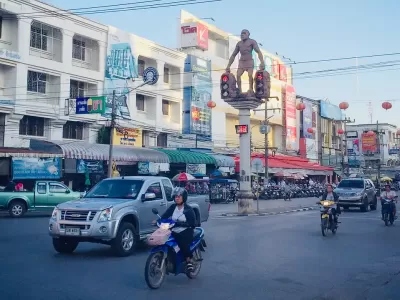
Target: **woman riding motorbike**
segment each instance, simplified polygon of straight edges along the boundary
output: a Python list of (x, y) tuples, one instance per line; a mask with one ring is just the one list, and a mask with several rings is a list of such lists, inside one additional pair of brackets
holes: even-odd
[(175, 203), (171, 205), (161, 217), (161, 219), (171, 219), (175, 221), (175, 225), (172, 229), (172, 234), (176, 241), (186, 261), (186, 267), (188, 272), (193, 272), (192, 254), (190, 250), (190, 245), (193, 240), (194, 229), (196, 225), (196, 216), (194, 210), (187, 204), (188, 192), (183, 188), (175, 188), (172, 194), (175, 200)]
[[(383, 202), (382, 199), (394, 199), (392, 198), (396, 197), (396, 192), (391, 190), (391, 185), (387, 183), (386, 185), (385, 183), (385, 191), (382, 192), (380, 196), (381, 197), (381, 201), (382, 209), (381, 208), (382, 214), (382, 221), (384, 218)], [(394, 212), (394, 216), (396, 220), (397, 219), (396, 212), (396, 206), (394, 202), (391, 203)]]
[(336, 204), (337, 202), (336, 209), (332, 208), (332, 213), (334, 217), (336, 224), (338, 220), (336, 216), (341, 214), (340, 206), (338, 205), (339, 197), (333, 190), (333, 186), (331, 184), (327, 184), (326, 188), (326, 192), (323, 194), (322, 199), (323, 200), (327, 200), (334, 201)]

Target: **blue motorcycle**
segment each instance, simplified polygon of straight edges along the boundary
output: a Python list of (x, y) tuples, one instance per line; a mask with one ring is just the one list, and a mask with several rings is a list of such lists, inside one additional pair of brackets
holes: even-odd
[[(157, 246), (152, 249), (146, 263), (145, 270), (145, 280), (150, 289), (156, 289), (160, 288), (166, 276), (172, 273), (176, 275), (183, 273), (187, 275), (188, 278), (193, 279), (199, 274), (203, 260), (201, 252), (205, 252), (206, 244), (204, 240), (204, 230), (200, 227), (195, 227), (194, 232), (193, 241), (190, 246), (193, 256), (193, 263), (194, 267), (193, 271), (189, 272), (186, 271), (186, 263), (184, 259), (177, 243), (171, 234), (164, 245)], [(159, 217), (157, 224), (160, 228), (171, 229), (175, 224), (175, 222), (171, 220), (162, 220), (158, 213), (157, 209), (153, 208), (152, 212)]]

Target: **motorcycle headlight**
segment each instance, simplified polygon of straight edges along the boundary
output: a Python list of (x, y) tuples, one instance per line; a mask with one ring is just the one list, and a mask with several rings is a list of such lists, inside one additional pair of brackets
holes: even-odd
[(52, 213), (51, 219), (53, 220), (57, 220), (57, 218), (59, 210), (57, 207), (55, 207)]
[(110, 221), (111, 219), (112, 211), (112, 207), (108, 208), (107, 208), (102, 211), (101, 212), (98, 219), (98, 222), (103, 222)]
[(323, 204), (323, 206), (328, 206), (329, 205), (329, 201), (324, 201)]

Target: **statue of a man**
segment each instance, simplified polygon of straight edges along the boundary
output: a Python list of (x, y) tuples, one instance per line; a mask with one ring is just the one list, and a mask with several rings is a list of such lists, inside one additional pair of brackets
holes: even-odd
[(264, 60), (262, 53), (256, 41), (249, 38), (250, 34), (249, 30), (243, 29), (241, 33), (241, 41), (238, 42), (235, 49), (230, 58), (226, 70), (228, 72), (230, 72), (230, 68), (236, 57), (239, 52), (240, 52), (239, 66), (237, 72), (237, 82), (240, 93), (242, 93), (241, 81), (241, 77), (246, 70), (249, 78), (249, 91), (253, 93), (253, 79), (254, 63), (252, 55), (253, 50), (257, 53), (260, 61), (260, 70), (264, 70), (265, 67)]

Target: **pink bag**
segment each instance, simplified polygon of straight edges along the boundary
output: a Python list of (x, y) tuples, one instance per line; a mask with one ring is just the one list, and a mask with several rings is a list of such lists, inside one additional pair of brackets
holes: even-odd
[(167, 230), (159, 228), (147, 238), (147, 244), (151, 246), (157, 246), (165, 244), (166, 242), (169, 238), (171, 234), (171, 231), (167, 229)]

